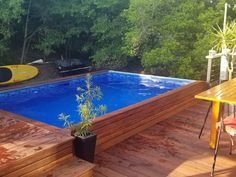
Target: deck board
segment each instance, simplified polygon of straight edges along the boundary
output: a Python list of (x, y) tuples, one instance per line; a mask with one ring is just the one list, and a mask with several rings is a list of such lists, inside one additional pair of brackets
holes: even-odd
[[(198, 135), (203, 122), (204, 117), (208, 108), (209, 102), (201, 102), (196, 105), (192, 106), (162, 122), (135, 135), (128, 139), (101, 153), (97, 154), (95, 159), (96, 165), (94, 177), (108, 177), (112, 176), (117, 177), (134, 177), (138, 176), (143, 177), (161, 177), (165, 176), (178, 177), (185, 176), (194, 177), (209, 176), (213, 159), (213, 150), (210, 149), (208, 144), (209, 140), (210, 120), (210, 115), (208, 120), (201, 139), (198, 139)], [(235, 149), (232, 156), (228, 155), (229, 150), (228, 137), (224, 134), (223, 134), (216, 166), (215, 175), (221, 177), (225, 176), (231, 177), (235, 176), (236, 170), (236, 151)]]
[(68, 134), (67, 130), (63, 130), (52, 126), (30, 120), (18, 115), (0, 110), (0, 176), (18, 176), (23, 175), (32, 171), (51, 162), (69, 154), (72, 154), (72, 137)]

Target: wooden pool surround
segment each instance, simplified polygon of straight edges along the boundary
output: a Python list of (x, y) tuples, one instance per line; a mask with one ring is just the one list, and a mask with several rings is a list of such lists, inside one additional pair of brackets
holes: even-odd
[(195, 82), (174, 90), (165, 93), (149, 99), (113, 112), (104, 115), (95, 119), (94, 121), (93, 130), (97, 135), (96, 153), (101, 152), (130, 137), (154, 125), (159, 122), (164, 120), (172, 116), (188, 107), (193, 105), (199, 102), (193, 96), (202, 91), (207, 89), (209, 86), (206, 82), (202, 81), (195, 81)]
[[(101, 152), (124, 140), (145, 129), (154, 125), (159, 122), (168, 118), (173, 115), (190, 106), (198, 102), (193, 96), (209, 88), (209, 86), (206, 82), (202, 81), (195, 81), (187, 85), (146, 100), (140, 102), (121, 109), (104, 115), (99, 117), (95, 119), (92, 129), (97, 135), (96, 152), (97, 153)], [(0, 89), (0, 91), (5, 90), (21, 88), (40, 84), (51, 83), (57, 81), (61, 81), (74, 78), (81, 77), (85, 76), (87, 74), (80, 74), (51, 80), (32, 84), (23, 84)], [(91, 72), (93, 73), (99, 73), (106, 72), (106, 70), (102, 71)]]
[(74, 157), (72, 148), (73, 138), (68, 130), (54, 127), (43, 123), (28, 119), (18, 115), (0, 110), (0, 177), (15, 177), (19, 176), (26, 177), (64, 177), (68, 176), (73, 177), (92, 177), (93, 169), (95, 165)]

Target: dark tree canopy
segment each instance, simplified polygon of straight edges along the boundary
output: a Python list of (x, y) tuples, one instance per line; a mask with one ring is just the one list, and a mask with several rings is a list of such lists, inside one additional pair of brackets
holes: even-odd
[[(207, 62), (205, 58), (212, 46), (213, 35), (211, 35), (212, 27), (218, 25), (222, 28), (225, 0), (201, 0), (197, 1), (189, 0), (93, 0), (16, 0), (0, 0), (0, 64), (19, 64), (21, 60), (26, 63), (35, 59), (42, 58), (49, 60), (62, 57), (67, 58), (73, 57), (84, 58), (91, 61), (98, 67), (103, 67), (115, 69), (123, 67), (127, 65), (127, 59), (133, 57), (140, 60), (145, 70), (149, 72), (161, 75), (198, 79), (204, 78)], [(236, 16), (235, 0), (228, 1), (231, 6), (228, 11), (228, 21), (234, 21)], [(22, 56), (22, 47), (24, 51)]]

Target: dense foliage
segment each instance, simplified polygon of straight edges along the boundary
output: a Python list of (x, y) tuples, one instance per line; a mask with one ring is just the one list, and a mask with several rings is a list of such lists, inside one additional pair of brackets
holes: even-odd
[[(1, 10), (0, 17), (0, 64), (19, 63), (21, 62), (26, 63), (34, 59), (43, 58), (47, 60), (61, 57), (68, 58), (72, 57), (90, 59), (97, 67), (118, 68), (123, 67), (127, 65), (127, 59), (131, 57), (141, 61), (143, 66), (146, 71), (162, 75), (198, 79), (203, 78), (206, 69), (206, 62), (205, 57), (213, 45), (214, 37), (211, 32), (213, 27), (222, 26), (225, 0), (201, 0), (197, 1), (189, 0), (81, 0), (48, 0), (46, 4), (44, 0), (39, 0), (35, 1), (29, 0), (0, 0), (0, 6)], [(228, 12), (228, 21), (234, 20), (236, 16), (235, 0), (229, 0), (228, 3), (232, 5)]]
[[(179, 0), (130, 0), (130, 6), (125, 15), (129, 20), (133, 27), (126, 35), (126, 38), (128, 49), (132, 55), (139, 55), (142, 59), (142, 63), (146, 70), (156, 73), (162, 73), (166, 75), (189, 78), (198, 78), (204, 75), (203, 71), (205, 70), (206, 64), (205, 57), (211, 47), (212, 36), (210, 32), (215, 24), (222, 24), (224, 5), (224, 1), (220, 1), (212, 3), (205, 0), (198, 1), (186, 0), (185, 1)], [(235, 19), (235, 12), (230, 12), (231, 17)]]
[(16, 23), (18, 23), (20, 19), (23, 14), (24, 10), (22, 7), (23, 0), (10, 0), (6, 1), (2, 0), (0, 2), (0, 46), (0, 56), (1, 56), (0, 60), (0, 64), (5, 64), (3, 63), (11, 62), (10, 59), (5, 59), (4, 56), (5, 56), (7, 51), (9, 50), (11, 46), (10, 43), (10, 39), (14, 36), (15, 32), (14, 28)]

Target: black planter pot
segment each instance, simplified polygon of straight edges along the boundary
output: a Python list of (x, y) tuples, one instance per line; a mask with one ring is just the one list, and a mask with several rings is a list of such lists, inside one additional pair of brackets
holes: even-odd
[(75, 137), (74, 141), (74, 145), (75, 155), (80, 158), (87, 161), (92, 162), (94, 162), (94, 158), (96, 143), (96, 135), (95, 133), (91, 133), (91, 135), (84, 137)]

